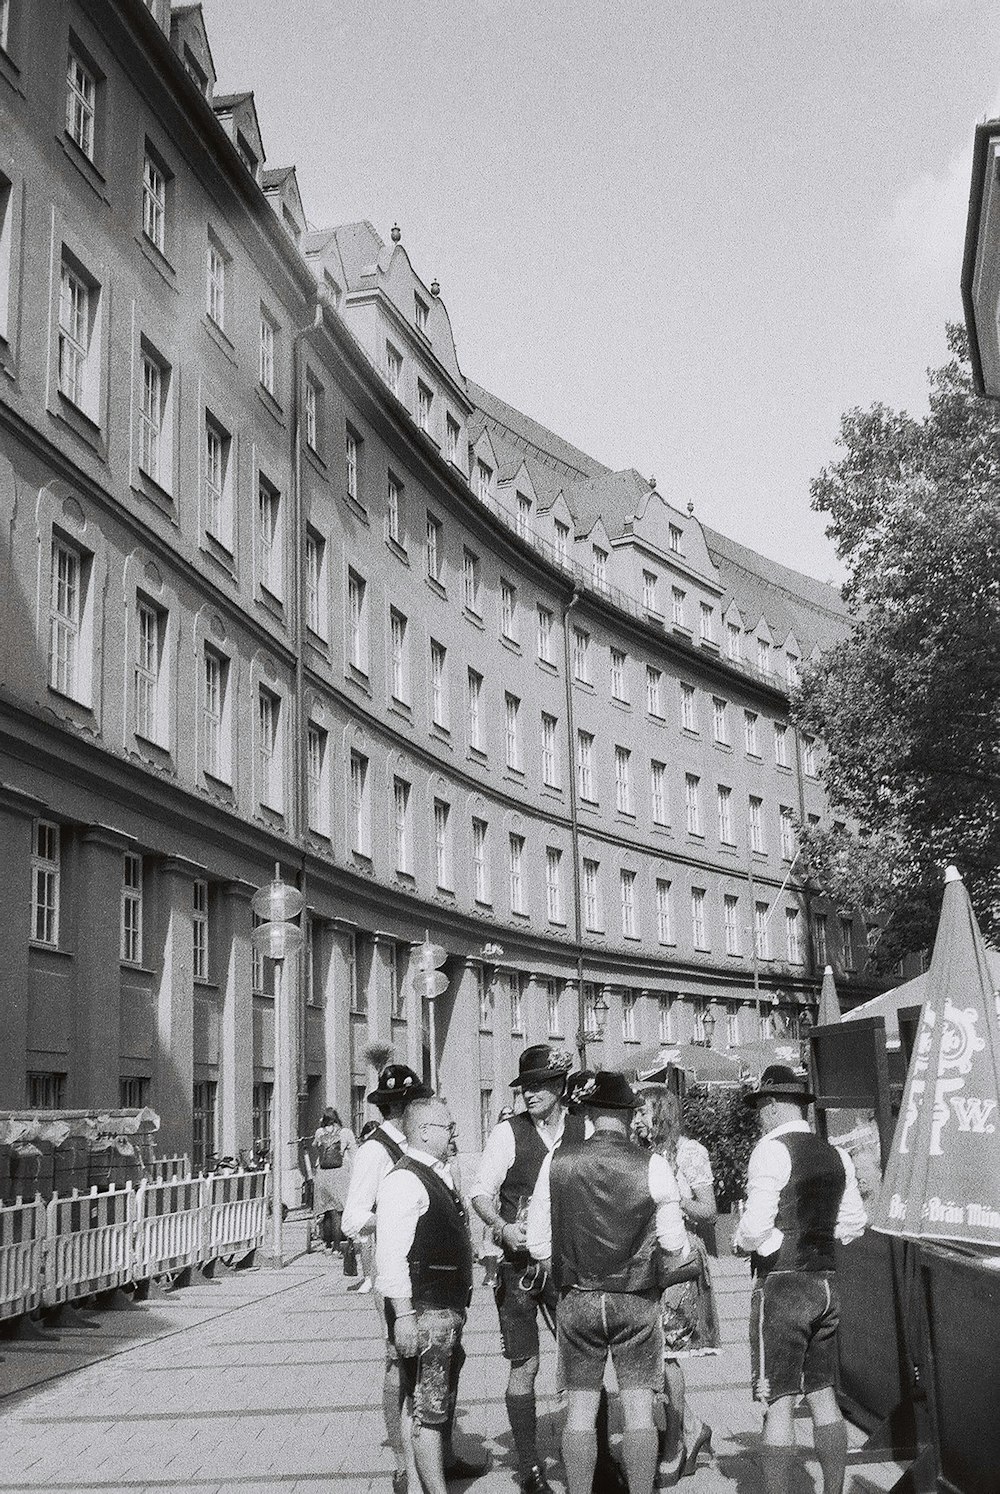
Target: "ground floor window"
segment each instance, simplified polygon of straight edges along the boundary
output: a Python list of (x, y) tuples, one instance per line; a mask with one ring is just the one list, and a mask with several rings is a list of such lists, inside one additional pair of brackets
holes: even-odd
[(119, 1086), (119, 1099), (122, 1109), (140, 1109), (145, 1107), (149, 1101), (150, 1079), (144, 1076), (121, 1076)]
[(252, 1119), (254, 1152), (256, 1157), (269, 1157), (271, 1145), (272, 1109), (273, 1099), (273, 1084), (269, 1082), (254, 1083), (252, 1095)]
[(29, 1109), (60, 1109), (65, 1107), (66, 1074), (61, 1072), (28, 1071), (27, 1076), (27, 1090), (26, 1101)]
[(351, 1106), (352, 1126), (355, 1136), (359, 1136), (365, 1123), (365, 1115), (366, 1103), (365, 1098), (366, 1086), (354, 1084), (351, 1089)]
[(194, 1084), (193, 1099), (193, 1119), (192, 1162), (195, 1172), (205, 1169), (209, 1161), (216, 1154), (216, 1113), (217, 1085), (215, 1081), (201, 1081)]

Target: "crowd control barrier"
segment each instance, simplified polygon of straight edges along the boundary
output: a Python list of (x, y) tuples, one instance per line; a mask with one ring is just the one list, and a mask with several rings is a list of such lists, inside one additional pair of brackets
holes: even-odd
[(246, 1257), (263, 1243), (268, 1223), (270, 1174), (266, 1170), (108, 1188), (54, 1198), (47, 1204), (40, 1199), (0, 1206), (0, 1321), (13, 1319), (39, 1308), (55, 1308), (110, 1290), (211, 1265), (215, 1260)]

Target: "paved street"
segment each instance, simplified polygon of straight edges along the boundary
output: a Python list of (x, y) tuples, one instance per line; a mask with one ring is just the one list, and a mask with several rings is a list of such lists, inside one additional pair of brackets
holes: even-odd
[[(318, 1254), (300, 1255), (281, 1273), (266, 1268), (202, 1283), (128, 1310), (94, 1313), (88, 1323), (58, 1329), (58, 1338), (1, 1343), (0, 1494), (18, 1491), (175, 1491), (310, 1494), (323, 1489), (389, 1494), (391, 1460), (383, 1445), (380, 1400), (381, 1366), (372, 1300), (348, 1290), (339, 1262)], [(745, 1265), (726, 1258), (714, 1265), (725, 1342), (722, 1354), (692, 1364), (689, 1379), (696, 1410), (716, 1429), (717, 1464), (681, 1486), (695, 1494), (759, 1494), (759, 1481), (750, 1448), (760, 1419), (749, 1398), (745, 1327), (748, 1290)], [(462, 1379), (461, 1446), (485, 1446), (495, 1458), (492, 1472), (471, 1486), (479, 1494), (508, 1494), (513, 1488), (503, 1402), (504, 1372), (496, 1351), (495, 1313), (489, 1293), (478, 1288), (467, 1332), (468, 1363)], [(899, 1469), (855, 1455), (848, 1485), (851, 1494), (890, 1489)], [(541, 1418), (546, 1451), (554, 1461), (557, 1437), (551, 1348), (546, 1350), (542, 1372)], [(292, 1247), (302, 1244), (302, 1226), (291, 1226)], [(799, 1421), (799, 1437), (806, 1442), (808, 1421)], [(800, 1494), (811, 1494), (812, 1482), (804, 1476)]]

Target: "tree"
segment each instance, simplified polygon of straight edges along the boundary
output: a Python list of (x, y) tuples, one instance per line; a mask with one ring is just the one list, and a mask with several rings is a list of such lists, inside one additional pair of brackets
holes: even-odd
[(926, 947), (934, 935), (944, 866), (959, 865), (986, 935), (1000, 936), (1000, 407), (974, 394), (964, 327), (948, 327), (949, 362), (930, 373), (929, 413), (921, 420), (879, 404), (843, 415), (838, 442), (846, 454), (811, 483), (812, 507), (831, 516), (828, 531), (850, 573), (844, 594), (852, 620), (852, 632), (805, 675), (793, 706), (799, 727), (822, 738), (829, 752), (823, 775), (831, 803), (855, 823), (856, 831), (804, 832), (806, 867), (823, 890), (844, 906), (856, 906), (883, 924), (874, 962), (885, 969), (904, 953)]

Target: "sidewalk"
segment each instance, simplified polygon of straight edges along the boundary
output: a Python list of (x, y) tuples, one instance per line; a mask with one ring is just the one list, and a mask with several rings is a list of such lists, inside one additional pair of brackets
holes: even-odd
[[(92, 1324), (59, 1330), (59, 1339), (0, 1343), (0, 1494), (42, 1490), (70, 1494), (190, 1490), (202, 1494), (317, 1494), (322, 1489), (350, 1494), (389, 1494), (392, 1461), (382, 1443), (381, 1390), (382, 1366), (373, 1301), (348, 1289), (339, 1262), (322, 1253), (298, 1256), (283, 1272), (265, 1269), (193, 1286), (130, 1310), (92, 1314)], [(745, 1264), (727, 1258), (714, 1263), (724, 1346), (720, 1355), (692, 1362), (688, 1377), (694, 1409), (714, 1427), (717, 1462), (678, 1487), (687, 1494), (759, 1494), (760, 1483), (751, 1453), (761, 1419), (750, 1399), (746, 1322), (748, 1287)], [(496, 1312), (489, 1293), (478, 1287), (466, 1332), (467, 1363), (461, 1384), (459, 1447), (486, 1447), (495, 1463), (484, 1479), (453, 1488), (484, 1494), (510, 1494), (514, 1489), (503, 1397), (506, 1370), (497, 1352)], [(543, 1448), (552, 1466), (557, 1458), (553, 1351), (546, 1345), (540, 1379), (540, 1424)], [(900, 1471), (894, 1463), (873, 1464), (853, 1455), (849, 1494), (888, 1490)], [(801, 1442), (808, 1441), (808, 1418), (797, 1426)], [(804, 1475), (800, 1494), (812, 1494), (813, 1482)], [(803, 1464), (816, 1479), (816, 1463)]]

